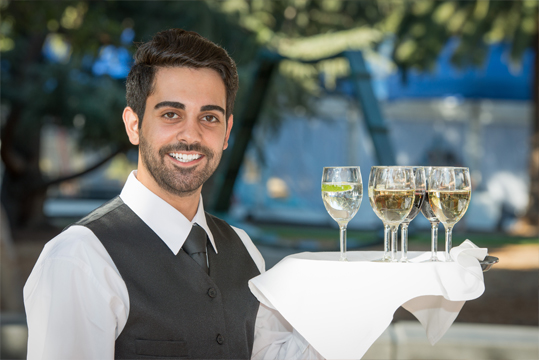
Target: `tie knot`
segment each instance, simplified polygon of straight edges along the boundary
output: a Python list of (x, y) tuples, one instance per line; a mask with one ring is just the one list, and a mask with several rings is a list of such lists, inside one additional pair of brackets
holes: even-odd
[(183, 246), (184, 250), (190, 255), (201, 252), (205, 253), (206, 249), (207, 235), (204, 229), (199, 226), (198, 224), (194, 224), (191, 231), (188, 236)]

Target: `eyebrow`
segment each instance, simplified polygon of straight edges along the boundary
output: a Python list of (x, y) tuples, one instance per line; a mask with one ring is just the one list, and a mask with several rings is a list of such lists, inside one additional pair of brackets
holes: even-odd
[(185, 106), (183, 103), (171, 101), (164, 101), (155, 105), (154, 109), (158, 109), (164, 107), (171, 107), (179, 109), (185, 110)]
[(225, 114), (225, 110), (221, 107), (217, 105), (204, 105), (206, 106), (202, 106), (200, 110), (203, 111), (207, 111), (214, 110), (219, 111), (223, 114)]
[[(154, 109), (158, 109), (164, 107), (171, 107), (183, 110), (185, 110), (185, 106), (183, 103), (172, 101), (164, 101), (155, 105)], [(215, 105), (205, 105), (200, 108), (200, 111), (208, 111), (215, 110), (220, 112), (225, 115), (225, 111), (221, 106)]]

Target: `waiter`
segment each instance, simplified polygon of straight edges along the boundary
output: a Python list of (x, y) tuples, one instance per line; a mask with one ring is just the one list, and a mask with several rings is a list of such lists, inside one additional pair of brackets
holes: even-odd
[(69, 227), (46, 245), (23, 290), (29, 331), (28, 359), (89, 359), (184, 358), (209, 359), (286, 358), (315, 358), (320, 356), (276, 312), (261, 305), (248, 289), (248, 280), (264, 272), (264, 260), (246, 233), (203, 211), (201, 187), (215, 170), (228, 143), (233, 121), (232, 111), (238, 86), (236, 66), (224, 49), (195, 33), (177, 29), (159, 32), (153, 39), (139, 47), (126, 83), (127, 106), (122, 115), (129, 141), (139, 147), (138, 169), (129, 176), (120, 195)]

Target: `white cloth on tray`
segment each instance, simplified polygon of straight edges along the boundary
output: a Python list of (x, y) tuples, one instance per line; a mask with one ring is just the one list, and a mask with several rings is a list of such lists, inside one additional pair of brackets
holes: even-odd
[[(443, 336), (455, 319), (466, 301), (479, 297), (484, 291), (483, 274), (479, 263), (487, 254), (487, 250), (478, 248), (468, 240), (451, 250), (453, 262), (421, 262), (430, 258), (430, 253), (420, 252), (408, 252), (409, 263), (384, 263), (371, 261), (382, 257), (382, 251), (359, 251), (347, 253), (348, 262), (339, 262), (339, 252), (300, 253), (288, 256), (267, 272), (252, 279), (249, 284), (251, 290), (261, 303), (278, 311), (321, 355), (328, 359), (359, 359), (391, 323), (394, 313), (401, 305), (415, 315), (425, 328), (430, 342), (434, 344)], [(443, 259), (443, 252), (438, 257)]]

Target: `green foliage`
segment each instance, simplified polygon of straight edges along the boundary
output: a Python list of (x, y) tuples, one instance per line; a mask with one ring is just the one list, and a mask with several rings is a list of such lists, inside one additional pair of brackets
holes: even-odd
[[(97, 148), (109, 145), (116, 147), (128, 143), (121, 118), (122, 109), (125, 105), (125, 80), (116, 80), (106, 75), (97, 77), (92, 73), (91, 64), (97, 57), (101, 48), (106, 45), (121, 46), (121, 35), (125, 28), (132, 28), (136, 35), (135, 43), (147, 40), (157, 32), (167, 28), (180, 27), (198, 32), (224, 46), (236, 59), (239, 65), (253, 57), (256, 50), (256, 46), (249, 46), (251, 36), (239, 27), (229, 24), (223, 15), (210, 10), (205, 2), (97, 2), (89, 1), (67, 2), (33, 2), (13, 1), (3, 3), (2, 15), (3, 20), (0, 26), (0, 49), (2, 56), (1, 100), (5, 108), (13, 110), (19, 105), (23, 110), (17, 125), (18, 142), (21, 147), (30, 128), (39, 129), (42, 124), (50, 122), (69, 128), (75, 127), (80, 133), (79, 146)], [(43, 44), (50, 38), (66, 49), (66, 60), (58, 62), (52, 62), (45, 59), (42, 53)], [(129, 44), (127, 49), (133, 53), (137, 44)]]
[[(307, 91), (311, 95), (320, 95), (321, 89), (318, 77), (323, 72), (326, 78), (331, 79), (349, 74), (339, 62), (321, 64), (317, 63), (347, 50), (363, 50), (372, 48), (382, 40), (382, 34), (375, 25), (391, 11), (392, 5), (380, 6), (377, 1), (301, 0), (268, 1), (258, 0), (225, 0), (223, 1), (208, 1), (210, 6), (222, 12), (245, 29), (253, 34), (258, 44), (293, 60), (280, 67), (280, 71), (283, 76), (294, 80), (286, 95), (294, 97), (293, 92)], [(302, 64), (301, 61), (309, 61), (313, 64)]]
[(538, 3), (534, 1), (490, 1), (486, 0), (470, 1), (443, 1), (425, 0), (404, 3), (404, 8), (398, 11), (403, 12), (399, 21), (393, 23), (390, 28), (395, 34), (395, 45), (393, 55), (393, 59), (398, 66), (405, 69), (414, 68), (425, 70), (432, 69), (440, 51), (450, 38), (459, 38), (459, 44), (452, 56), (452, 62), (459, 67), (472, 66), (480, 66), (484, 62), (489, 44), (497, 42), (506, 42), (511, 43), (511, 59), (515, 64), (519, 62), (525, 50), (533, 46), (537, 31), (537, 11)]
[[(232, 18), (247, 30), (254, 33), (259, 44), (270, 48), (287, 57), (303, 60), (320, 60), (337, 54), (345, 50), (364, 50), (374, 49), (383, 41), (389, 39), (395, 44), (392, 59), (401, 69), (416, 68), (422, 70), (432, 69), (440, 52), (450, 38), (459, 38), (459, 44), (452, 57), (453, 63), (460, 67), (483, 64), (489, 43), (506, 41), (512, 44), (511, 58), (514, 63), (518, 63), (526, 49), (532, 46), (537, 32), (537, 1), (491, 1), (487, 0), (463, 1), (418, 0), (414, 1), (367, 0), (363, 1), (319, 0), (288, 0), (278, 1), (248, 0), (222, 0), (209, 3)], [(297, 79), (304, 89), (316, 91), (310, 83), (322, 70), (318, 68), (309, 79)], [(332, 74), (332, 67), (322, 69), (325, 73)], [(299, 67), (295, 72), (302, 71)]]

